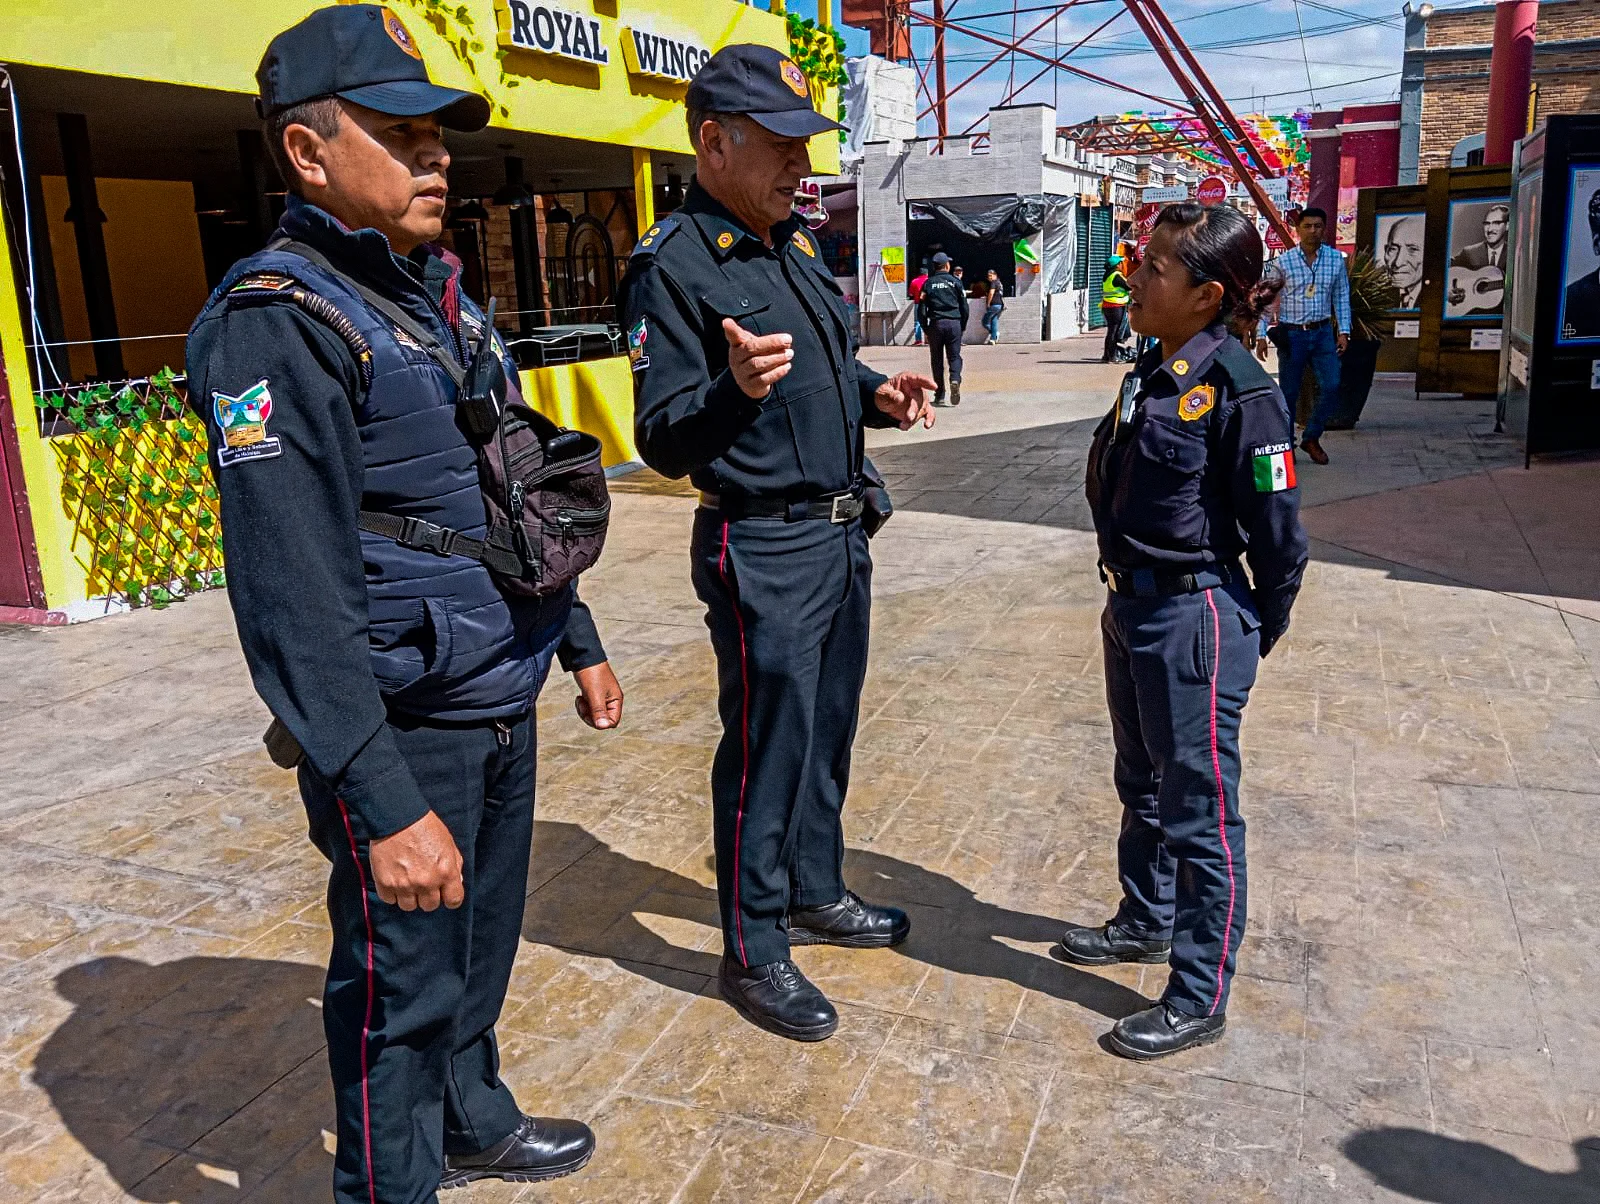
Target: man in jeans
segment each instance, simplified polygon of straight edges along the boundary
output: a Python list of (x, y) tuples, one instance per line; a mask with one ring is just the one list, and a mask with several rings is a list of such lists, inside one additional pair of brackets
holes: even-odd
[[(1295, 228), (1300, 245), (1272, 260), (1265, 275), (1282, 281), (1283, 287), (1275, 303), (1276, 325), (1285, 337), (1280, 346), (1280, 381), (1292, 431), (1300, 386), (1308, 362), (1316, 375), (1320, 392), (1318, 403), (1305, 429), (1301, 446), (1315, 463), (1325, 466), (1330, 460), (1320, 444), (1320, 436), (1339, 407), (1340, 356), (1345, 352), (1352, 320), (1348, 277), (1341, 252), (1323, 245), (1326, 211), (1311, 206), (1302, 212)], [(1266, 361), (1268, 316), (1263, 316), (1256, 351), (1261, 360)]]

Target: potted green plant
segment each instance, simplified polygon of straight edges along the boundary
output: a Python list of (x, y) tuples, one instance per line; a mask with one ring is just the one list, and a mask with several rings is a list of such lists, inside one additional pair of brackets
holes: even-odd
[(1341, 360), (1340, 387), (1340, 408), (1328, 429), (1349, 429), (1355, 426), (1365, 406), (1373, 384), (1378, 354), (1383, 338), (1381, 322), (1399, 303), (1399, 292), (1387, 269), (1376, 262), (1370, 253), (1362, 251), (1352, 259), (1349, 270), (1352, 327), (1347, 348)]

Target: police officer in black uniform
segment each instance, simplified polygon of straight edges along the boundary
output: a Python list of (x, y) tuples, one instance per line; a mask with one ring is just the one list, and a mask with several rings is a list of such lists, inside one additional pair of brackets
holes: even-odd
[(814, 111), (805, 76), (791, 60), (767, 46), (725, 46), (699, 72), (686, 97), (698, 171), (682, 208), (645, 232), (630, 262), (622, 293), (635, 381), (637, 441), (645, 462), (668, 477), (689, 476), (702, 493), (692, 532), (692, 574), (718, 659), (723, 736), (713, 766), (714, 834), (724, 945), (720, 984), (725, 998), (754, 1024), (797, 1040), (821, 1040), (837, 1028), (837, 1012), (789, 959), (793, 943), (892, 946), (910, 932), (905, 913), (864, 903), (844, 886), (841, 815), (866, 663), (872, 566), (863, 521), (864, 426), (933, 425), (925, 394), (933, 381), (909, 372), (890, 380), (858, 363), (847, 310), (812, 235), (790, 211), (795, 191), (810, 170), (806, 138), (840, 128)]
[(940, 251), (932, 259), (934, 270), (924, 284), (918, 304), (918, 316), (928, 340), (933, 378), (935, 382), (934, 405), (946, 405), (946, 361), (949, 369), (949, 406), (959, 405), (961, 400), (962, 356), (963, 339), (969, 315), (969, 302), (963, 282), (952, 272), (950, 256)]
[(1056, 954), (1079, 965), (1171, 962), (1167, 987), (1155, 1007), (1117, 1021), (1107, 1041), (1121, 1055), (1146, 1060), (1219, 1039), (1246, 913), (1245, 827), (1239, 811), (1239, 723), (1259, 663), (1285, 632), (1307, 559), (1307, 540), (1299, 521), (1291, 434), (1277, 387), (1230, 331), (1248, 328), (1277, 289), (1261, 282), (1262, 246), (1254, 226), (1236, 209), (1183, 204), (1162, 212), (1143, 262), (1131, 280), (1130, 320), (1134, 330), (1158, 340), (1125, 381), (1121, 397), (1094, 434), (1086, 480), (1109, 597), (1102, 619), (1105, 671), (1116, 753), (1114, 779), (1124, 810), (1118, 853), (1123, 899), (1115, 917), (1099, 927), (1069, 929)]
[[(443, 227), (448, 160), (439, 129), (481, 129), (490, 113), (482, 97), (432, 85), (411, 34), (389, 8), (354, 4), (320, 9), (273, 40), (257, 72), (269, 146), (289, 186), (287, 208), (272, 244), (230, 269), (193, 328), (186, 352), (190, 402), (209, 424), (211, 467), (218, 483), (231, 604), (254, 685), (275, 717), (275, 758), (297, 765), (312, 838), (332, 864), (327, 903), (334, 938), (322, 1009), (339, 1119), (333, 1193), (339, 1204), (430, 1204), (442, 1187), (488, 1178), (538, 1180), (576, 1171), (591, 1157), (594, 1136), (581, 1122), (525, 1117), (500, 1075), (495, 1029), (517, 949), (526, 892), (535, 777), (534, 703), (554, 657), (578, 676), (581, 712), (594, 726), (615, 727), (622, 699), (591, 620), (570, 586), (545, 599), (504, 596), (484, 564), (426, 537), (447, 528), (470, 540), (484, 535), (485, 513), (474, 450), (458, 425), (455, 378), (424, 344), (461, 364), (484, 337), (484, 314), (460, 291), (460, 263), (432, 243)], [(365, 511), (415, 520), (408, 543), (367, 531)], [(514, 383), (516, 368), (497, 341), (504, 369)]]

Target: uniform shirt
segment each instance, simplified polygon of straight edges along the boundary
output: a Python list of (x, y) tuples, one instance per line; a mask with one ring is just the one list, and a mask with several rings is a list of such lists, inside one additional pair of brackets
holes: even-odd
[(1096, 429), (1086, 473), (1086, 491), (1094, 518), (1102, 563), (1125, 573), (1142, 569), (1186, 573), (1247, 559), (1265, 636), (1275, 639), (1285, 627), (1308, 557), (1307, 539), (1299, 520), (1291, 438), (1279, 390), (1242, 345), (1218, 322), (1195, 336), (1171, 359), (1163, 363), (1158, 343), (1136, 366), (1133, 374), (1141, 383), (1133, 415), (1123, 429), (1116, 405)]
[[(898, 425), (874, 405), (873, 394), (888, 379), (859, 363), (847, 308), (811, 234), (794, 217), (772, 227), (770, 248), (695, 181), (681, 209), (650, 228), (634, 251), (621, 292), (634, 376), (636, 437), (642, 458), (652, 468), (672, 479), (688, 475), (698, 488), (721, 495), (800, 500), (848, 491), (856, 485), (864, 453), (863, 427)], [(791, 369), (764, 400), (747, 397), (728, 368), (729, 345), (721, 323), (726, 317), (758, 336), (785, 333), (793, 337)]]
[(1275, 303), (1278, 321), (1299, 325), (1319, 322), (1334, 316), (1338, 331), (1349, 334), (1352, 328), (1349, 282), (1342, 253), (1325, 244), (1318, 251), (1315, 264), (1308, 263), (1303, 249), (1297, 247), (1276, 257), (1267, 265), (1266, 274), (1282, 280), (1285, 284)]
[[(371, 667), (366, 576), (358, 530), (366, 467), (353, 407), (363, 385), (356, 362), (345, 341), (294, 305), (278, 303), (235, 307), (223, 301), (192, 330), (187, 350), (190, 402), (204, 418), (212, 392), (267, 377), (272, 383), (271, 432), (282, 448), (277, 457), (218, 470), (213, 446), (210, 464), (219, 489), (229, 593), (242, 647), (256, 688), (273, 714), (300, 717), (293, 726), (309, 759), (374, 834), (387, 835), (421, 818), (429, 810), (385, 722), (388, 710)], [(376, 231), (359, 231), (352, 237), (377, 263), (352, 263), (350, 235), (331, 241), (316, 237), (317, 223), (302, 223), (288, 232), (316, 245), (340, 267), (385, 293), (413, 281), (451, 312), (446, 290), (456, 287), (456, 273), (441, 259), (423, 252), (406, 261), (392, 255)], [(570, 671), (598, 664), (606, 659), (588, 609), (575, 599), (558, 656)], [(531, 603), (513, 607), (513, 618), (527, 639), (537, 634), (542, 606)], [(512, 702), (506, 715), (528, 710), (532, 699)], [(291, 212), (310, 208), (291, 198)]]
[(921, 292), (919, 303), (920, 318), (925, 326), (934, 320), (957, 320), (965, 327), (969, 313), (969, 302), (963, 283), (950, 272), (940, 271), (929, 276)]

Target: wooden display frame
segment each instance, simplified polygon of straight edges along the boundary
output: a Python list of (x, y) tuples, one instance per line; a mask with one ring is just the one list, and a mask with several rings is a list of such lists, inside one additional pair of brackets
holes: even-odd
[[(1475, 331), (1502, 331), (1504, 315), (1445, 318), (1446, 292), (1450, 266), (1450, 236), (1451, 206), (1462, 201), (1507, 199), (1511, 194), (1511, 169), (1505, 166), (1432, 169), (1426, 185), (1426, 213), (1425, 274), (1420, 303), (1420, 338), (1417, 352), (1416, 393), (1440, 393), (1487, 397), (1499, 394), (1501, 347), (1473, 349)], [(1492, 341), (1504, 343), (1499, 335)]]
[[(1427, 188), (1421, 184), (1386, 187), (1361, 189), (1358, 196), (1356, 245), (1358, 253), (1365, 251), (1378, 263), (1383, 263), (1383, 249), (1377, 242), (1378, 222), (1384, 217), (1420, 213), (1427, 217)], [(1378, 324), (1383, 341), (1378, 353), (1376, 370), (1380, 372), (1413, 373), (1417, 371), (1420, 336), (1400, 338), (1395, 335), (1396, 322), (1420, 322), (1420, 297), (1418, 308), (1390, 310)]]
[[(1506, 334), (1499, 376), (1502, 422), (1529, 454), (1600, 449), (1600, 337), (1560, 338), (1558, 328), (1568, 282), (1568, 249), (1574, 239), (1592, 240), (1589, 229), (1568, 229), (1574, 207), (1573, 186), (1576, 171), (1585, 171), (1591, 192), (1600, 171), (1600, 114), (1550, 116), (1547, 124), (1520, 143), (1511, 194), (1513, 198), (1511, 244), (1515, 252), (1521, 239), (1532, 239), (1525, 262), (1535, 265), (1531, 278), (1514, 270), (1508, 283)], [(1600, 256), (1583, 254), (1589, 264)]]

